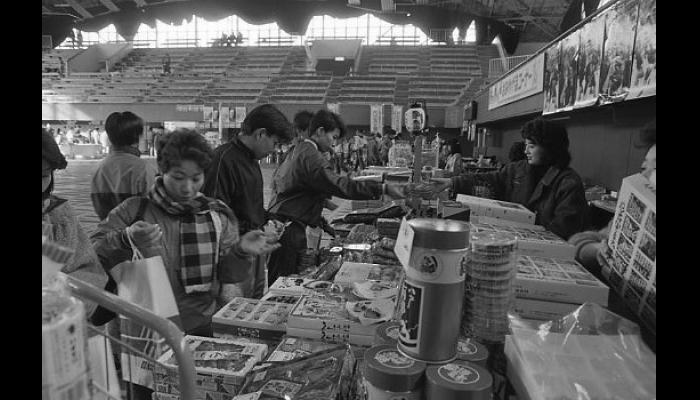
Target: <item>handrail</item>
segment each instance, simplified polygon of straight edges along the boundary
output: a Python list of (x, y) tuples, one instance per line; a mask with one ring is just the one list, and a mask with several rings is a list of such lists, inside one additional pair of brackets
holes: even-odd
[(516, 56), (504, 58), (494, 58), (489, 60), (489, 78), (496, 78), (501, 76), (505, 74), (530, 58), (530, 55), (522, 55), (520, 56)]
[(177, 360), (180, 382), (180, 400), (195, 400), (195, 390), (194, 386), (196, 377), (195, 366), (192, 353), (185, 340), (182, 332), (173, 322), (163, 318), (142, 307), (129, 302), (94, 286), (67, 275), (67, 284), (77, 296), (96, 303), (116, 313), (123, 315), (157, 331), (172, 348)]

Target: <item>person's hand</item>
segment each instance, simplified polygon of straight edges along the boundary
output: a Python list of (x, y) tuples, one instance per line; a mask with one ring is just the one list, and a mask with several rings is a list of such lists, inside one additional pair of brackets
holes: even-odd
[(270, 253), (281, 246), (276, 240), (272, 241), (271, 235), (259, 230), (254, 230), (246, 233), (242, 236), (239, 245), (240, 248), (243, 252), (254, 255), (260, 255)]
[(161, 228), (157, 224), (153, 224), (143, 221), (137, 221), (128, 228), (131, 238), (136, 246), (140, 248), (145, 248), (158, 246), (161, 244), (162, 234)]
[(324, 202), (324, 208), (328, 209), (331, 211), (332, 211), (336, 210), (339, 206), (335, 203), (332, 201), (328, 199), (327, 198)]
[(386, 194), (393, 199), (402, 199), (406, 197), (406, 186), (396, 183), (386, 183)]
[(450, 188), (452, 184), (452, 180), (449, 178), (432, 178), (431, 177), (430, 182), (435, 184), (434, 189), (437, 193), (441, 192)]
[(334, 238), (336, 237), (336, 232), (334, 229), (328, 222), (325, 218), (322, 218), (321, 225), (322, 230), (330, 235)]

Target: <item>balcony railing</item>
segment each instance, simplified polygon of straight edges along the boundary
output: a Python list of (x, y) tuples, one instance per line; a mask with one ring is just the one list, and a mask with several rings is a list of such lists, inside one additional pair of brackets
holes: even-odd
[(489, 78), (497, 78), (503, 75), (509, 71), (513, 69), (526, 60), (531, 56), (529, 55), (524, 55), (522, 56), (518, 56), (503, 58), (495, 58), (489, 60)]

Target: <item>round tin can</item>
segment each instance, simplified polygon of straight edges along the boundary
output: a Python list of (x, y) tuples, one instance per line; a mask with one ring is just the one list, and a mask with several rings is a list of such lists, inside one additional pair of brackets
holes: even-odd
[(373, 342), (373, 346), (382, 345), (396, 345), (398, 340), (399, 331), (401, 324), (397, 321), (388, 321), (377, 326), (374, 337)]
[(469, 236), (470, 224), (458, 221), (434, 219), (414, 219), (407, 222), (414, 232), (409, 264), (404, 266), (406, 277), (400, 296), (403, 300), (401, 311), (398, 349), (404, 354), (414, 359), (431, 363), (442, 363), (455, 359), (457, 351), (457, 340), (459, 335), (464, 293), (464, 282), (468, 258)]
[(429, 366), (426, 371), (426, 400), (491, 400), (493, 379), (491, 375), (485, 368), (466, 361), (456, 361), (445, 364)]
[(418, 400), (422, 399), (424, 383), (424, 374), (426, 367), (425, 363), (406, 357), (398, 351), (394, 345), (381, 345), (372, 347), (366, 350), (364, 356), (364, 370), (365, 386), (367, 390), (368, 400), (390, 400), (398, 397), (413, 400)]
[(457, 359), (471, 362), (482, 367), (486, 368), (489, 355), (488, 349), (483, 345), (471, 338), (459, 337), (457, 349)]

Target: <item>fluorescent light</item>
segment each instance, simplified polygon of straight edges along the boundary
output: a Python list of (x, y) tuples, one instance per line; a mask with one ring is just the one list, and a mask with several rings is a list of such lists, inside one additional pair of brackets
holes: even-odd
[(333, 60), (338, 61), (345, 61), (345, 57), (341, 56), (338, 56)]

